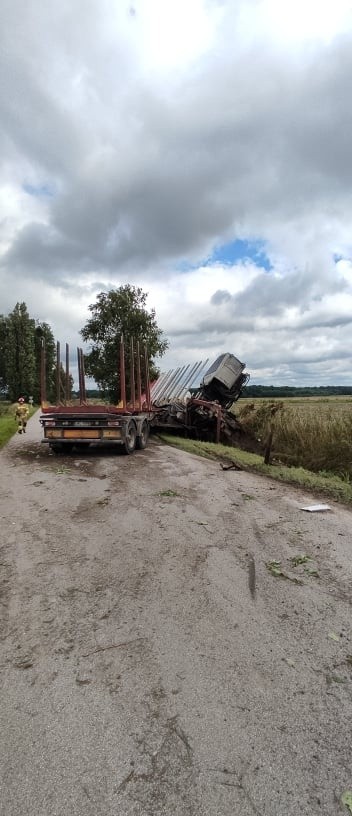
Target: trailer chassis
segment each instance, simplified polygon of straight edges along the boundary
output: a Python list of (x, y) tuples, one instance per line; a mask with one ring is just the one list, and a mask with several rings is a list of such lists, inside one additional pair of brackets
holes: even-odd
[(141, 413), (137, 415), (108, 413), (101, 411), (79, 412), (76, 407), (76, 411), (46, 413), (40, 419), (43, 429), (44, 436), (42, 442), (47, 443), (52, 451), (57, 454), (71, 451), (74, 447), (82, 450), (92, 444), (102, 446), (117, 446), (127, 455), (132, 454), (135, 449), (145, 449), (147, 444), (150, 430), (149, 413)]

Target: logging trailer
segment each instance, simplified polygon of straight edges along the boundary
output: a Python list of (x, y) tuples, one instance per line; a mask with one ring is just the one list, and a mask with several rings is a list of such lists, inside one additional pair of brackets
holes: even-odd
[[(46, 374), (45, 343), (42, 344), (41, 371), (41, 405), (42, 413), (40, 419), (44, 434), (42, 442), (47, 443), (52, 451), (57, 454), (70, 452), (74, 447), (82, 450), (92, 444), (104, 446), (117, 446), (127, 455), (132, 454), (135, 449), (144, 449), (147, 445), (150, 429), (151, 411), (148, 357), (146, 348), (141, 352), (138, 341), (135, 347), (132, 340), (130, 351), (131, 368), (130, 373), (130, 398), (126, 396), (125, 350), (123, 339), (120, 341), (120, 367), (119, 371), (120, 391), (120, 399), (117, 405), (89, 403), (86, 395), (83, 349), (77, 349), (77, 354), (79, 389), (79, 400), (75, 401), (70, 399), (69, 347), (66, 343), (66, 367), (64, 371), (60, 356), (60, 343), (57, 343), (56, 382), (56, 405), (49, 405), (46, 399)], [(144, 393), (142, 393), (142, 370), (143, 372)]]

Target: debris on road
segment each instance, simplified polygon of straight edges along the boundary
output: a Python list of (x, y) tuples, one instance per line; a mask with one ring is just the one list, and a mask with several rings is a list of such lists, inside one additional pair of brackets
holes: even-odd
[(233, 462), (229, 463), (230, 464), (225, 464), (221, 462), (220, 464), (220, 468), (224, 471), (233, 470), (241, 471), (242, 469), (237, 463)]
[(331, 510), (330, 506), (325, 504), (314, 504), (316, 505), (312, 505), (299, 508), (304, 511), (311, 512), (320, 512), (327, 511)]

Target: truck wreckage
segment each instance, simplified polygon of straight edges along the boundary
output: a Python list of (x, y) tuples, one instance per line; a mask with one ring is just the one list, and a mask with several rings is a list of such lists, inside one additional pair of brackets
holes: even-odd
[[(208, 368), (209, 361), (169, 372), (162, 375), (152, 387), (151, 394), (154, 414), (153, 427), (178, 432), (193, 438), (230, 444), (234, 442), (241, 431), (241, 427), (234, 414), (230, 410), (235, 401), (239, 398), (243, 388), (249, 379), (249, 374), (244, 372), (245, 365), (230, 353), (221, 354)], [(197, 382), (199, 386), (193, 386)]]
[(122, 337), (120, 344), (117, 376), (120, 387), (120, 399), (116, 405), (86, 399), (84, 356), (82, 349), (77, 349), (79, 392), (78, 399), (72, 400), (70, 390), (69, 347), (66, 343), (65, 368), (61, 361), (60, 343), (57, 343), (56, 368), (56, 401), (53, 406), (48, 403), (46, 397), (46, 362), (45, 343), (42, 344), (41, 373), (41, 396), (43, 439), (55, 453), (69, 452), (73, 447), (81, 449), (91, 444), (117, 445), (127, 454), (132, 454), (136, 447), (142, 449), (146, 447), (150, 431), (171, 432), (197, 439), (236, 445), (241, 434), (241, 426), (231, 409), (250, 377), (245, 371), (245, 365), (230, 353), (221, 354), (210, 366), (208, 360), (174, 369), (163, 374), (154, 382), (150, 383), (147, 349), (131, 339), (128, 350), (129, 369), (126, 377), (126, 364), (125, 345)]

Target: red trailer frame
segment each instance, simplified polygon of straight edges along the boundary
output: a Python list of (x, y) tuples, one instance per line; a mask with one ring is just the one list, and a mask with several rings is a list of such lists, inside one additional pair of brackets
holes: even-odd
[[(119, 445), (126, 454), (131, 454), (136, 448), (145, 449), (150, 431), (151, 407), (148, 351), (145, 345), (142, 355), (139, 342), (130, 341), (130, 400), (126, 395), (126, 373), (124, 340), (121, 336), (119, 352), (120, 399), (117, 405), (89, 403), (86, 396), (84, 361), (83, 349), (77, 348), (78, 379), (79, 385), (79, 403), (70, 400), (69, 346), (66, 342), (64, 382), (62, 382), (62, 371), (60, 342), (57, 343), (56, 365), (56, 405), (49, 405), (46, 398), (46, 354), (44, 337), (42, 341), (41, 368), (41, 404), (42, 414), (40, 418), (44, 434), (43, 442), (48, 444), (55, 453), (68, 452), (74, 447), (85, 447), (90, 444)], [(141, 360), (143, 364), (145, 391), (142, 393), (142, 371)]]

